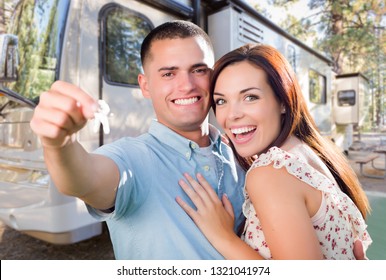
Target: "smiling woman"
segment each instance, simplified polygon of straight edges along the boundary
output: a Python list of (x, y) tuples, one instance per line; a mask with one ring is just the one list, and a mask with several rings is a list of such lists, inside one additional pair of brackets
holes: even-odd
[(364, 219), (369, 209), (367, 198), (347, 160), (332, 143), (323, 138), (316, 126), (308, 109), (294, 72), (286, 58), (276, 49), (268, 45), (260, 44), (247, 44), (224, 55), (216, 63), (213, 70), (210, 91), (213, 98), (214, 110), (217, 120), (229, 139), (234, 152), (239, 162), (247, 172), (244, 193), (243, 213), (246, 218), (244, 230), (240, 238), (232, 232), (232, 208), (225, 195), (221, 202), (202, 175), (197, 174), (197, 181), (185, 174), (188, 184), (181, 179), (180, 185), (194, 203), (197, 209), (193, 209), (177, 196), (177, 201), (192, 218), (214, 247), (227, 259), (356, 259), (353, 250), (355, 240), (360, 239), (366, 251), (372, 241), (367, 231)]

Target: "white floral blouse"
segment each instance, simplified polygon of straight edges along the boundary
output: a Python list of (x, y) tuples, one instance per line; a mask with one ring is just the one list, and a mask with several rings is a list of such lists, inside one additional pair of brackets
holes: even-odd
[[(363, 247), (365, 251), (372, 242), (371, 238), (366, 230), (367, 226), (359, 211), (350, 198), (339, 189), (331, 180), (308, 164), (301, 160), (296, 156), (277, 147), (272, 147), (266, 153), (259, 156), (252, 165), (250, 169), (269, 165), (273, 162), (273, 167), (278, 169), (284, 167), (292, 175), (311, 186), (323, 192), (323, 198), (320, 208), (312, 220), (313, 225), (318, 237), (325, 259), (355, 259), (353, 252), (353, 245), (355, 240), (362, 240)], [(267, 259), (273, 259), (270, 250), (264, 236), (263, 230), (252, 203), (249, 198), (247, 191), (244, 188), (245, 201), (243, 207), (243, 212), (246, 218), (246, 222), (242, 239), (262, 256)]]

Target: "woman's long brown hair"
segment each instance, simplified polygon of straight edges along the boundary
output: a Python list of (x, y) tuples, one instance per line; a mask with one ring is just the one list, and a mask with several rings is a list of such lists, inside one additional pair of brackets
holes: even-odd
[[(321, 136), (308, 109), (292, 67), (281, 53), (271, 46), (258, 44), (248, 44), (228, 53), (222, 57), (216, 62), (212, 76), (210, 90), (214, 112), (216, 112), (215, 104), (213, 101), (213, 95), (215, 84), (220, 73), (228, 66), (239, 62), (246, 61), (265, 71), (267, 75), (268, 82), (274, 92), (279, 103), (284, 105), (285, 109), (285, 113), (283, 117), (282, 126), (279, 135), (266, 150), (273, 146), (280, 147), (289, 136), (294, 135), (311, 147), (326, 165), (334, 177), (341, 190), (349, 196), (356, 205), (362, 214), (364, 218), (370, 210), (368, 199), (363, 190), (355, 173), (342, 153), (332, 141)], [(238, 155), (232, 143), (230, 143), (238, 162), (247, 171), (253, 162), (253, 157), (248, 158), (244, 158)]]

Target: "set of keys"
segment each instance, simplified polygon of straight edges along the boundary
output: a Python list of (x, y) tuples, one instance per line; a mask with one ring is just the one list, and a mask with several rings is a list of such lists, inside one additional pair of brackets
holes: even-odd
[(94, 123), (93, 130), (96, 134), (99, 130), (101, 124), (102, 128), (105, 134), (109, 134), (110, 132), (110, 128), (108, 120), (108, 115), (110, 111), (110, 108), (108, 104), (103, 100), (98, 100), (98, 108), (96, 112), (94, 114)]

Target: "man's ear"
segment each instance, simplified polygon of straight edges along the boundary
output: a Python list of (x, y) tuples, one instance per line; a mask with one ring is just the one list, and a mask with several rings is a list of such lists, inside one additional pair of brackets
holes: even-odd
[(148, 88), (148, 84), (147, 79), (145, 75), (140, 73), (138, 76), (138, 83), (141, 89), (142, 93), (145, 98), (151, 98)]

